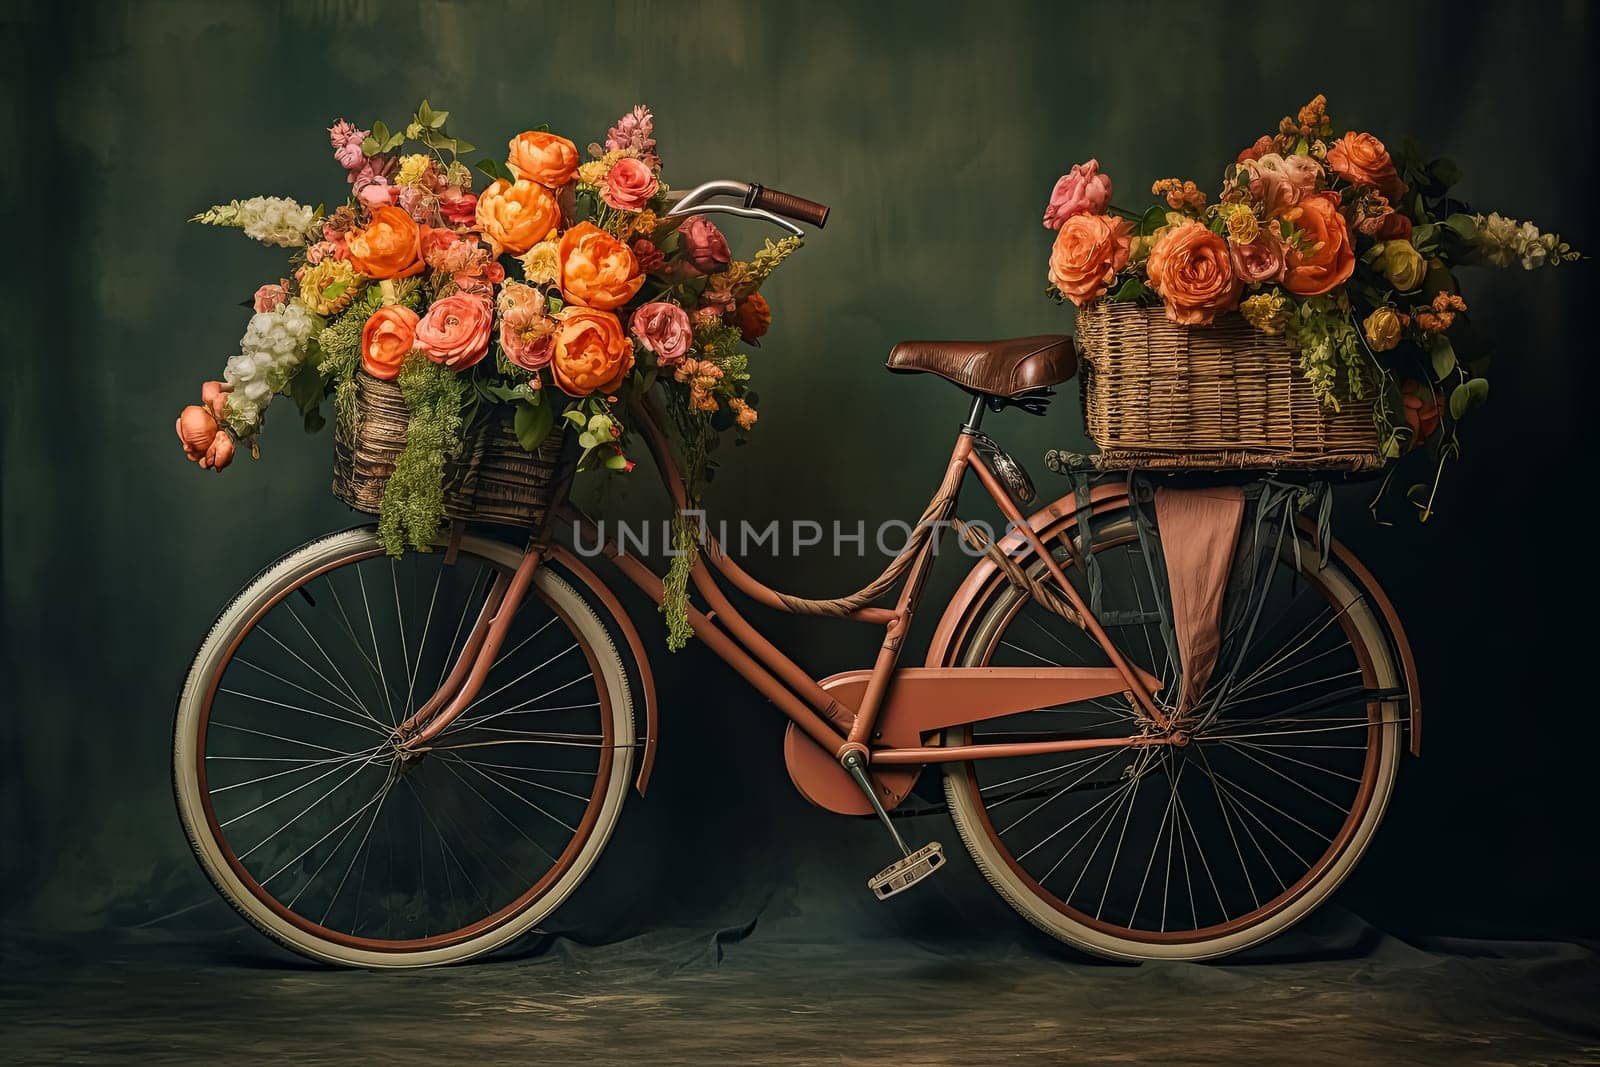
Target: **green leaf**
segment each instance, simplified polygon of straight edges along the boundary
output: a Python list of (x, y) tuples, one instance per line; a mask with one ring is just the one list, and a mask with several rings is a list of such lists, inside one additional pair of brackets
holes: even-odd
[(376, 154), (381, 151), (381, 144), (375, 137), (369, 134), (362, 142), (362, 150), (364, 155), (369, 157)]
[(455, 138), (453, 143), (454, 147), (454, 151), (458, 154), (464, 154), (475, 150), (475, 145), (460, 138)]
[(1451, 340), (1443, 334), (1436, 334), (1430, 344), (1429, 351), (1431, 366), (1436, 380), (1444, 381), (1457, 367), (1457, 359)]
[(1459, 420), (1468, 411), (1486, 402), (1489, 394), (1489, 384), (1485, 378), (1475, 378), (1457, 386), (1451, 393), (1449, 400), (1449, 410), (1452, 418)]
[(1478, 235), (1478, 225), (1472, 216), (1456, 212), (1445, 219), (1442, 225), (1453, 233), (1463, 241), (1470, 242)]
[(597, 446), (600, 442), (596, 435), (586, 430), (578, 435), (578, 441), (579, 445), (586, 450), (592, 449)]
[(535, 405), (525, 401), (521, 401), (515, 404), (515, 412), (513, 420), (513, 429), (522, 447), (530, 453), (536, 451), (554, 429), (554, 417), (550, 404)]
[(1428, 175), (1431, 180), (1442, 192), (1457, 184), (1462, 180), (1464, 175), (1454, 160), (1447, 158), (1439, 158), (1428, 165)]
[(576, 405), (563, 412), (563, 418), (576, 427), (586, 427), (588, 419), (584, 412)]
[(426, 99), (423, 99), (417, 111), (417, 117), (418, 121), (424, 124), (428, 123), (432, 115), (430, 104)]
[(1152, 234), (1158, 229), (1166, 224), (1166, 215), (1169, 209), (1163, 205), (1154, 205), (1146, 210), (1135, 227), (1135, 231), (1138, 235), (1147, 236)]
[(475, 162), (474, 167), (495, 181), (507, 177), (502, 171), (501, 165), (495, 160), (490, 158), (484, 158)]
[(388, 141), (390, 137), (390, 132), (386, 124), (381, 121), (374, 121), (371, 132), (372, 136), (381, 144)]
[(1127, 302), (1138, 301), (1149, 295), (1149, 291), (1142, 281), (1136, 277), (1130, 277), (1113, 293), (1109, 294), (1106, 299), (1111, 302)]
[(392, 135), (384, 144), (384, 151), (391, 151), (403, 144), (405, 140), (405, 136), (403, 132), (399, 132)]
[(449, 111), (441, 111), (432, 114), (431, 118), (424, 120), (424, 124), (429, 126), (434, 129), (442, 129), (449, 115)]
[(603, 465), (608, 469), (613, 470), (622, 470), (626, 469), (628, 462), (626, 455), (620, 453), (614, 453), (606, 458)]

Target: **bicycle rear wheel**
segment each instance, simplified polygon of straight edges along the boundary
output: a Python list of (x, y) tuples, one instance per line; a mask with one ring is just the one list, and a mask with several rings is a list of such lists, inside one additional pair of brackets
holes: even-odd
[[(952, 816), (966, 845), (989, 880), (1019, 913), (1051, 936), (1092, 953), (1118, 959), (1206, 959), (1233, 953), (1282, 932), (1325, 900), (1350, 872), (1374, 834), (1393, 789), (1402, 739), (1394, 688), (1400, 683), (1386, 632), (1360, 581), (1303, 539), (1297, 549), (1286, 535), (1247, 594), (1260, 616), (1252, 627), (1246, 610), (1226, 633), (1218, 677), (1236, 665), (1233, 684), (1214, 706), (1204, 702), (1188, 723), (1186, 745), (1113, 748), (946, 765), (945, 785)], [(1162, 696), (1175, 697), (1177, 673), (1163, 638), (1156, 589), (1130, 513), (1124, 510), (1097, 521), (1093, 548), (1102, 573), (1101, 620), (1126, 657), (1164, 681)], [(1004, 583), (979, 608), (954, 661), (968, 666), (1106, 665), (1107, 657), (1087, 636)], [(1160, 732), (1121, 697), (1035, 711), (948, 731), (946, 745), (1051, 738), (1127, 737)], [(1087, 602), (1087, 583), (1061, 547), (1056, 555)]]
[(451, 565), (437, 552), (387, 558), (371, 527), (327, 536), (298, 549), (264, 571), (224, 610), (196, 656), (179, 702), (175, 725), (173, 781), (179, 812), (200, 865), (226, 899), (261, 931), (297, 952), (325, 962), (362, 967), (414, 967), (461, 961), (498, 948), (535, 927), (568, 897), (592, 867), (617, 821), (632, 776), (634, 731), (626, 671), (605, 626), (579, 594), (549, 568), (540, 568), (478, 698), (419, 758), (401, 759), (393, 729), (432, 695), (452, 665), (495, 576), (515, 569), (520, 552), (494, 541), (467, 536)]

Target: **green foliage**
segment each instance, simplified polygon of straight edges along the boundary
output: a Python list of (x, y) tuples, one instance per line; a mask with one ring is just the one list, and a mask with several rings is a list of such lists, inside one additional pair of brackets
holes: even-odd
[(413, 353), (402, 367), (398, 380), (409, 414), (407, 440), (384, 491), (380, 509), (379, 536), (388, 554), (399, 558), (404, 552), (407, 541), (419, 550), (428, 552), (444, 518), (443, 480), (445, 464), (461, 447), (462, 405), (468, 387), (451, 369), (437, 365), (418, 353)]
[(1331, 297), (1315, 297), (1303, 301), (1288, 323), (1288, 339), (1301, 356), (1301, 368), (1321, 404), (1335, 411), (1341, 410), (1341, 400), (1360, 400), (1367, 396), (1373, 367), (1367, 355), (1359, 332), (1351, 322), (1348, 308)]
[(342, 422), (354, 418), (354, 374), (359, 365), (361, 334), (367, 320), (382, 304), (383, 294), (375, 285), (328, 323), (316, 338), (316, 346), (322, 354), (316, 370), (324, 391), (332, 390), (335, 400), (335, 418)]
[(521, 446), (530, 453), (535, 452), (554, 429), (555, 417), (552, 404), (542, 398), (536, 397), (532, 400), (518, 400), (514, 405), (513, 428)]
[(1139, 277), (1128, 277), (1118, 289), (1106, 296), (1107, 301), (1115, 303), (1124, 302), (1136, 302), (1144, 300), (1154, 295)]

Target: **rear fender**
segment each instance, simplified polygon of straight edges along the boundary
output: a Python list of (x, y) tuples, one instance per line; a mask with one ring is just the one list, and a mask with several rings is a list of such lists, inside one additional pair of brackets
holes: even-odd
[[(933, 635), (925, 662), (928, 667), (954, 666), (954, 658), (983, 604), (1007, 578), (987, 555), (979, 560), (953, 595)], [(1421, 720), (1420, 688), (1415, 661), (1401, 621), (1391, 601), (1369, 570), (1343, 545), (1334, 539), (1328, 550), (1365, 589), (1383, 618), (1393, 651), (1401, 664), (1408, 695), (1410, 752), (1420, 754)], [(1080, 505), (1076, 494), (1067, 494), (1027, 517), (1027, 524), (1044, 543), (1064, 533), (1076, 537)], [(1130, 499), (1126, 483), (1102, 484), (1091, 489), (1088, 503), (1092, 515), (1099, 516), (1129, 507)], [(998, 546), (1026, 570), (1036, 555), (1021, 532), (1015, 530), (997, 541)], [(1300, 525), (1315, 541), (1315, 526), (1302, 517)]]

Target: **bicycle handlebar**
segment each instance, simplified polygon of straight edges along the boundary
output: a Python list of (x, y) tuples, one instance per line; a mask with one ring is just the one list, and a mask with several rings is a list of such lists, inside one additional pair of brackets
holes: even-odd
[[(757, 184), (728, 180), (714, 180), (674, 196), (676, 201), (667, 214), (669, 218), (690, 214), (697, 211), (718, 212), (763, 219), (799, 235), (803, 232), (783, 218), (801, 221), (822, 229), (831, 210), (828, 206)], [(713, 198), (733, 198), (741, 201), (744, 207), (736, 208), (730, 205), (703, 206)]]
[(746, 206), (771, 211), (779, 215), (815, 226), (820, 229), (824, 227), (830, 211), (828, 206), (777, 190), (764, 187), (758, 184), (752, 184), (746, 198)]

